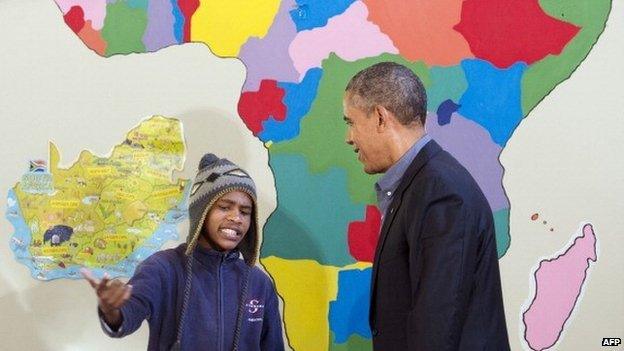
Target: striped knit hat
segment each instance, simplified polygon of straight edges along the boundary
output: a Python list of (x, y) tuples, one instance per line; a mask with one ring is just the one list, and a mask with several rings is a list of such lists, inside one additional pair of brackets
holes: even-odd
[(198, 171), (192, 187), (189, 202), (189, 209), (190, 225), (186, 252), (187, 256), (193, 251), (201, 234), (204, 222), (209, 211), (217, 200), (222, 196), (232, 191), (241, 191), (249, 195), (253, 203), (252, 218), (250, 227), (243, 240), (238, 247), (247, 264), (251, 266), (255, 264), (259, 243), (257, 212), (257, 200), (255, 184), (246, 171), (225, 158), (221, 159), (210, 153), (203, 156), (199, 164)]

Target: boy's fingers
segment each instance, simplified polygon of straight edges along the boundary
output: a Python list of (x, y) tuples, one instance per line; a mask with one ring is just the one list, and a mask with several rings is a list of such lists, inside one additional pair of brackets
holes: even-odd
[(84, 268), (83, 267), (80, 271), (81, 275), (85, 278), (92, 287), (92, 288), (97, 289), (98, 286), (100, 282), (96, 279), (88, 269)]
[(125, 293), (126, 290), (124, 284), (117, 280), (111, 282), (110, 292), (109, 299), (109, 303), (112, 305), (116, 305), (122, 298)]
[(81, 275), (88, 281), (91, 286), (95, 289), (100, 301), (103, 310), (105, 309), (114, 308), (118, 309), (130, 298), (133, 286), (124, 284), (121, 280), (111, 280), (110, 275), (106, 272), (101, 280), (96, 279), (93, 275), (91, 271), (83, 267), (80, 271)]
[(110, 279), (109, 275), (106, 273), (105, 273), (97, 288), (98, 293), (99, 293), (107, 289), (109, 285)]
[(118, 309), (121, 308), (130, 297), (132, 292), (132, 287), (128, 285), (126, 285), (123, 290), (123, 293), (117, 301), (115, 302), (114, 307)]
[(118, 291), (122, 289), (122, 283), (116, 280), (112, 280), (114, 281), (108, 281), (106, 285), (100, 290), (99, 294), (100, 298), (108, 303), (112, 303), (113, 302), (115, 297), (118, 293)]

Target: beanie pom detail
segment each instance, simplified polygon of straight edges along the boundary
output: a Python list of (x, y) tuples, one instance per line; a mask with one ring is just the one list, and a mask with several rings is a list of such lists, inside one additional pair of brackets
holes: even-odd
[(199, 164), (198, 171), (200, 171), (208, 167), (209, 167), (219, 161), (219, 158), (215, 155), (211, 153), (206, 153), (202, 158)]

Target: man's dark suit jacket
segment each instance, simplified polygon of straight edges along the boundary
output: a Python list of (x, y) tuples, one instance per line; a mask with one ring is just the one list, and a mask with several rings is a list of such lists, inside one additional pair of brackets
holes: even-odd
[(434, 141), (430, 141), (418, 154), (403, 176), (385, 216), (374, 259), (372, 277), (370, 319), (374, 351), (440, 351), (451, 350), (474, 351), (507, 351), (509, 347), (503, 305), (492, 212), (485, 197), (472, 177), (457, 161)]

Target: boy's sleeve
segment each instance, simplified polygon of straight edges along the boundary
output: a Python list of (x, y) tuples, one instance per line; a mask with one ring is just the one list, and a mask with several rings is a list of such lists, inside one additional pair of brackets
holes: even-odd
[(159, 307), (162, 297), (162, 285), (163, 277), (165, 273), (163, 265), (154, 257), (150, 257), (139, 265), (134, 275), (127, 284), (132, 285), (132, 294), (128, 301), (121, 308), (122, 324), (116, 331), (106, 324), (101, 313), (98, 308), (101, 326), (105, 334), (111, 337), (120, 338), (130, 334), (137, 330), (145, 319), (149, 319), (154, 315), (154, 311)]
[(273, 285), (269, 282), (269, 292), (266, 300), (265, 311), (262, 334), (261, 336), (260, 345), (262, 351), (280, 351), (284, 350), (284, 342), (282, 332), (282, 325), (279, 310), (279, 303)]
[[(100, 323), (100, 325), (105, 334), (111, 337), (121, 337), (123, 332), (123, 330), (122, 326), (117, 327), (119, 328), (114, 329), (106, 323), (103, 313), (99, 307), (98, 306), (97, 311)], [(123, 321), (123, 317), (122, 315), (122, 319)]]

